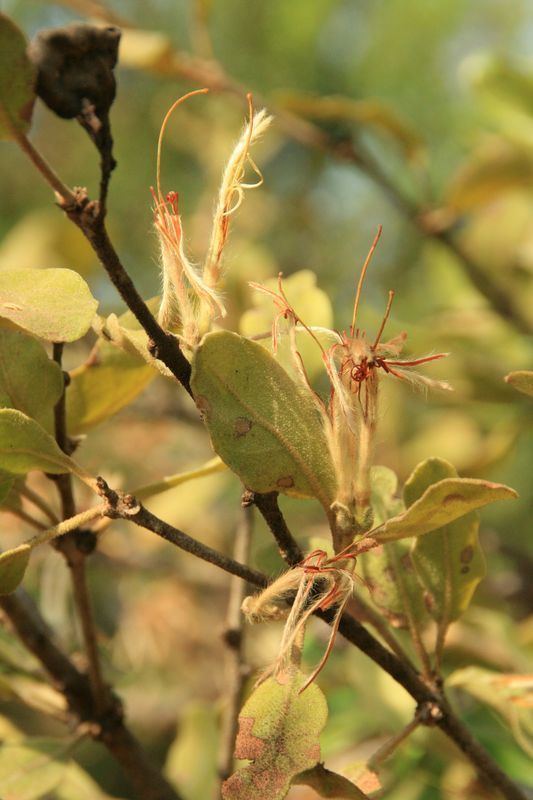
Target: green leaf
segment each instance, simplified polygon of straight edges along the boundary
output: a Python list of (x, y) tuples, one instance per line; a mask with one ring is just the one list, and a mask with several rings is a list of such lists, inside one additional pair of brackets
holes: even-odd
[(29, 560), (31, 549), (32, 548), (26, 543), (0, 554), (0, 595), (6, 595), (12, 593), (20, 584), (24, 576)]
[(20, 327), (39, 338), (52, 342), (72, 342), (83, 336), (91, 326), (98, 303), (92, 296), (86, 282), (75, 272), (70, 269), (29, 269), (1, 270), (0, 275), (0, 316), (10, 320)]
[(3, 742), (0, 752), (0, 784), (3, 798), (17, 800), (35, 800), (49, 796), (62, 780), (66, 767), (65, 760), (67, 749), (63, 740), (55, 739), (33, 738), (11, 743)]
[(248, 759), (252, 763), (236, 771), (223, 785), (222, 796), (225, 800), (280, 800), (286, 796), (294, 776), (316, 765), (320, 758), (319, 735), (327, 720), (327, 706), (324, 696), (316, 684), (312, 684), (301, 694), (297, 693), (307, 678), (301, 673), (296, 671), (282, 683), (273, 678), (268, 679), (255, 690), (242, 709), (239, 718), (239, 732), (237, 737), (235, 755), (239, 759)]
[(474, 697), (497, 711), (509, 725), (517, 743), (533, 758), (533, 675), (506, 674), (493, 672), (480, 667), (471, 666), (453, 672), (446, 681), (446, 686), (460, 688)]
[(420, 627), (425, 627), (430, 621), (425, 603), (425, 596), (417, 576), (407, 544), (401, 541), (397, 542), (392, 541), (374, 549), (360, 558), (360, 562), (364, 578), (368, 585), (373, 602), (383, 613), (393, 627), (408, 629), (416, 634)]
[(154, 369), (143, 362), (136, 356), (131, 355), (106, 342), (101, 342), (93, 352), (87, 363), (70, 372), (71, 379), (66, 396), (67, 420), (67, 429), (72, 436), (84, 433), (110, 417), (133, 401), (156, 376)]
[(316, 496), (327, 509), (335, 497), (335, 482), (334, 471), (319, 414), (310, 393), (295, 384), (279, 364), (258, 344), (231, 333), (223, 331), (207, 334), (194, 356), (191, 384), (196, 402), (203, 414), (216, 452), (231, 469), (239, 475), (249, 489), (259, 492), (277, 491), (300, 497)]
[(523, 370), (509, 373), (505, 378), (505, 381), (519, 391), (530, 396), (533, 396), (533, 371), (527, 371)]
[(164, 771), (167, 778), (180, 789), (180, 793), (188, 800), (196, 798), (215, 798), (218, 784), (218, 777), (216, 767), (219, 741), (218, 730), (217, 708), (210, 702), (192, 702), (179, 717), (178, 732), (168, 751)]
[(14, 139), (13, 129), (23, 134), (29, 130), (35, 96), (34, 86), (36, 77), (34, 68), (26, 54), (27, 42), (22, 32), (8, 17), (0, 13), (0, 139)]
[(402, 500), (396, 496), (398, 485), (398, 479), (395, 473), (389, 468), (385, 466), (377, 465), (371, 468), (371, 503), (373, 514), (373, 522), (374, 526), (381, 524), (391, 517), (401, 512), (404, 508)]
[[(328, 330), (333, 324), (333, 312), (330, 300), (326, 293), (316, 285), (316, 274), (310, 270), (301, 270), (294, 273), (283, 281), (283, 289), (289, 302), (303, 321), (310, 326), (319, 326)], [(251, 295), (255, 307), (245, 312), (240, 319), (239, 326), (242, 335), (249, 337), (270, 332), (275, 318), (279, 314), (279, 310), (273, 302), (272, 297), (256, 290)], [(297, 346), (310, 379), (324, 372), (324, 365), (321, 352), (307, 331), (297, 328), (296, 333)], [(290, 351), (289, 337), (281, 335), (278, 341), (276, 359), (293, 378), (294, 361)], [(270, 279), (261, 283), (267, 288), (277, 292), (278, 284), (277, 279)], [(321, 340), (326, 348), (334, 342), (332, 336), (325, 337), (322, 333), (316, 332), (317, 337)], [(272, 351), (272, 338), (269, 336), (260, 342), (267, 350)]]
[(332, 798), (335, 800), (365, 800), (368, 796), (359, 789), (348, 779), (338, 774), (327, 769), (322, 764), (318, 764), (311, 769), (301, 773), (293, 779), (293, 784), (298, 785), (307, 785), (314, 789), (320, 797), (327, 798)]
[(77, 473), (76, 465), (58, 446), (56, 442), (36, 421), (31, 419), (18, 410), (4, 409), (0, 411), (0, 468), (15, 474), (24, 474), (32, 470), (40, 470), (54, 474), (60, 474), (72, 471)]
[[(426, 603), (431, 616), (445, 628), (464, 613), (470, 602), (476, 587), (486, 573), (485, 562), (478, 538), (479, 521), (476, 512), (471, 512), (445, 526), (416, 539), (411, 552), (411, 557), (419, 577), (426, 591)], [(406, 483), (404, 493), (406, 505), (411, 506), (433, 484), (441, 480), (458, 476), (455, 468), (444, 460), (433, 458), (419, 465)]]
[(51, 429), (53, 422), (53, 408), (63, 392), (63, 378), (61, 368), (49, 358), (42, 344), (33, 338), (21, 332), (0, 328), (0, 408), (15, 408), (38, 421), (47, 429)]
[[(381, 543), (414, 536), (419, 536), (442, 527), (476, 509), (498, 500), (517, 498), (516, 492), (507, 486), (477, 479), (457, 478), (447, 478), (433, 484), (404, 512), (387, 521), (372, 533), (372, 538)], [(410, 480), (416, 475), (416, 469)]]
[(15, 477), (13, 474), (0, 469), (0, 507), (2, 505), (8, 496), (13, 486), (15, 481)]

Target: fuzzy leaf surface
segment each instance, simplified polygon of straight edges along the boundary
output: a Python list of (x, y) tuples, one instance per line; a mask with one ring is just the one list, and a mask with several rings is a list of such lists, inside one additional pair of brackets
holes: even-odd
[(20, 584), (24, 576), (29, 560), (31, 548), (28, 544), (22, 544), (17, 547), (0, 554), (0, 595), (6, 595), (12, 593)]
[(239, 732), (237, 737), (235, 755), (239, 759), (248, 759), (252, 762), (235, 772), (223, 785), (222, 796), (225, 800), (281, 800), (286, 796), (294, 776), (317, 765), (320, 758), (319, 735), (325, 725), (327, 717), (327, 706), (324, 696), (316, 684), (312, 684), (301, 694), (297, 694), (306, 677), (300, 672), (296, 672), (282, 684), (273, 678), (268, 679), (257, 688), (245, 704), (239, 716)]
[[(425, 589), (427, 606), (432, 617), (444, 626), (459, 618), (468, 606), (478, 584), (486, 573), (485, 562), (478, 538), (479, 521), (476, 512), (470, 512), (462, 517), (415, 540), (411, 553), (412, 562)], [(440, 480), (458, 476), (455, 468), (444, 460), (433, 458), (420, 464), (408, 480), (404, 488), (404, 499), (408, 507), (418, 500), (429, 487)]]
[(53, 408), (63, 392), (63, 378), (60, 366), (49, 358), (42, 344), (33, 338), (18, 331), (0, 328), (0, 408), (14, 408), (37, 420), (47, 429), (51, 429), (53, 421)]
[(327, 798), (332, 798), (335, 800), (365, 800), (368, 796), (361, 791), (358, 787), (345, 777), (327, 769), (321, 764), (317, 764), (315, 767), (300, 774), (293, 780), (293, 784), (300, 785), (307, 785), (314, 789), (320, 797)]
[(505, 378), (505, 381), (519, 391), (530, 396), (533, 396), (533, 371), (522, 370), (509, 373)]
[(0, 13), (0, 141), (14, 138), (13, 129), (24, 134), (29, 129), (35, 97), (35, 70), (28, 58), (26, 53), (27, 43), (22, 31), (5, 15)]
[(195, 354), (191, 383), (196, 402), (203, 414), (215, 450), (225, 463), (240, 476), (249, 489), (259, 492), (276, 491), (303, 497), (315, 496), (328, 509), (335, 495), (335, 481), (334, 472), (319, 414), (309, 393), (296, 385), (285, 371), (263, 347), (256, 343), (229, 332), (216, 332), (207, 335)]
[(472, 511), (498, 500), (513, 499), (518, 496), (514, 490), (504, 485), (477, 479), (449, 477), (429, 486), (419, 498), (404, 512), (387, 521), (378, 529), (372, 532), (372, 538), (382, 543), (425, 534), (444, 526)]
[(2, 409), (0, 413), (0, 469), (16, 474), (24, 474), (32, 470), (40, 470), (54, 474), (60, 474), (72, 471), (73, 467), (73, 462), (58, 446), (55, 440), (34, 420), (28, 417), (18, 410), (10, 409)]
[(10, 320), (20, 327), (37, 337), (52, 342), (72, 342), (82, 337), (89, 330), (99, 303), (92, 296), (86, 283), (76, 272), (66, 269), (52, 268), (48, 269), (8, 269), (0, 271), (0, 316)]

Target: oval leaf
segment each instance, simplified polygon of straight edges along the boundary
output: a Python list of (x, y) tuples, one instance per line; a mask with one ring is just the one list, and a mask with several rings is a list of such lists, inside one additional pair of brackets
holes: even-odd
[(237, 737), (235, 755), (239, 759), (249, 759), (252, 763), (238, 770), (223, 784), (222, 797), (226, 800), (280, 800), (285, 797), (294, 776), (316, 765), (320, 758), (319, 735), (325, 725), (327, 717), (327, 705), (323, 694), (316, 684), (312, 684), (300, 695), (299, 690), (307, 678), (298, 671), (282, 684), (273, 678), (268, 679), (257, 688), (245, 704), (239, 716), (239, 732)]
[(0, 595), (6, 595), (12, 593), (20, 584), (24, 576), (29, 560), (31, 548), (26, 542), (17, 547), (0, 554)]
[(530, 396), (533, 396), (533, 371), (527, 371), (523, 370), (509, 373), (505, 378), (505, 381), (519, 391)]
[(0, 275), (0, 316), (10, 320), (20, 327), (38, 337), (51, 342), (69, 342), (77, 340), (85, 334), (91, 326), (98, 304), (92, 296), (86, 283), (76, 272), (66, 269), (17, 269), (15, 270), (1, 270)]
[(195, 355), (191, 383), (196, 402), (203, 414), (216, 452), (229, 467), (240, 476), (249, 489), (259, 492), (277, 491), (296, 496), (315, 496), (328, 509), (335, 496), (334, 471), (321, 421), (311, 396), (293, 382), (284, 370), (263, 347), (236, 334), (223, 331), (207, 334)]
[(0, 411), (0, 468), (15, 474), (24, 474), (32, 470), (40, 470), (54, 474), (60, 474), (72, 471), (77, 472), (72, 461), (58, 446), (56, 442), (36, 421), (31, 419), (18, 410), (4, 409)]
[(447, 478), (433, 484), (404, 512), (390, 519), (372, 533), (372, 538), (379, 542), (387, 542), (414, 536), (419, 536), (442, 527), (476, 509), (498, 500), (517, 498), (517, 493), (507, 486), (477, 479), (457, 478)]
[(0, 139), (14, 139), (14, 130), (24, 133), (29, 129), (35, 97), (35, 69), (29, 60), (26, 53), (27, 43), (23, 34), (20, 30), (8, 17), (0, 13)]
[(50, 360), (42, 344), (35, 339), (18, 331), (0, 328), (0, 408), (15, 408), (40, 422), (45, 428), (50, 429), (53, 421), (52, 412), (54, 406), (61, 396), (63, 389), (63, 375), (59, 365)]
[[(459, 618), (468, 606), (476, 587), (486, 573), (485, 562), (478, 538), (479, 521), (476, 512), (471, 512), (445, 526), (416, 539), (411, 552), (411, 557), (418, 575), (426, 591), (427, 607), (432, 617), (445, 627), (451, 622)], [(455, 468), (446, 461), (439, 459), (429, 459), (419, 465), (406, 484), (404, 491), (406, 505), (410, 506), (434, 483), (444, 479), (458, 476)]]

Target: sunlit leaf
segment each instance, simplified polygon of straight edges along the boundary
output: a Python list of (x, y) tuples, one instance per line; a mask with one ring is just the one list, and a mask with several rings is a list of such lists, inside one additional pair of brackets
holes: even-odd
[(155, 377), (156, 372), (138, 357), (125, 352), (106, 342), (101, 342), (93, 352), (87, 363), (71, 371), (70, 376), (71, 380), (67, 392), (67, 426), (69, 433), (75, 435), (84, 433), (110, 417), (133, 401)]
[[(479, 582), (486, 574), (485, 562), (478, 538), (479, 521), (476, 512), (471, 512), (445, 526), (416, 539), (411, 552), (412, 561), (426, 591), (426, 603), (431, 616), (445, 627), (464, 613)], [(404, 498), (408, 507), (418, 500), (429, 487), (440, 480), (458, 476), (455, 468), (445, 460), (432, 458), (419, 465), (404, 486)]]
[(493, 672), (480, 667), (472, 666), (453, 672), (446, 681), (446, 686), (460, 688), (474, 697), (481, 702), (495, 709), (508, 723), (517, 742), (529, 755), (533, 758), (533, 675), (507, 674)]
[(429, 486), (420, 498), (402, 513), (386, 522), (371, 534), (378, 542), (386, 542), (409, 537), (422, 535), (445, 525), (476, 509), (498, 500), (517, 498), (516, 492), (507, 486), (477, 479), (457, 478), (447, 478)]
[(322, 764), (318, 764), (311, 769), (301, 773), (293, 779), (293, 784), (298, 785), (307, 785), (314, 789), (321, 798), (333, 798), (336, 800), (364, 800), (368, 797), (350, 781), (346, 778), (325, 768)]
[(230, 468), (240, 476), (248, 488), (259, 492), (278, 491), (297, 496), (315, 496), (328, 509), (335, 495), (334, 472), (320, 418), (311, 396), (294, 382), (268, 352), (258, 344), (228, 332), (215, 332), (205, 337), (194, 358), (191, 384), (197, 404), (204, 416), (215, 450)]
[[(300, 270), (283, 280), (283, 289), (289, 302), (299, 316), (308, 325), (330, 329), (333, 323), (333, 312), (330, 300), (326, 293), (316, 285), (316, 274), (310, 270)], [(241, 334), (249, 338), (265, 333), (270, 334), (273, 322), (279, 311), (270, 296), (256, 290), (251, 295), (255, 307), (245, 312), (240, 319), (239, 327)], [(320, 350), (307, 331), (298, 327), (296, 335), (297, 346), (304, 363), (309, 379), (323, 372), (324, 368), (322, 356)], [(276, 357), (280, 364), (292, 375), (293, 361), (290, 351), (288, 336), (280, 335)], [(268, 279), (261, 284), (268, 288), (277, 292), (277, 279)], [(271, 351), (272, 347), (272, 339), (269, 335), (259, 343)], [(325, 348), (331, 346), (332, 340), (317, 332)]]
[(66, 269), (22, 269), (2, 270), (0, 274), (0, 316), (9, 319), (21, 328), (40, 338), (53, 342), (69, 342), (77, 340), (87, 332), (93, 320), (98, 303), (92, 296), (86, 283), (76, 272)]
[(4, 409), (0, 411), (0, 468), (15, 474), (24, 474), (32, 470), (40, 470), (54, 474), (66, 473), (73, 470), (73, 462), (58, 446), (55, 440), (34, 420), (28, 417), (18, 410)]
[(0, 14), (0, 139), (13, 139), (13, 128), (17, 131), (24, 133), (29, 129), (35, 97), (34, 85), (35, 81), (35, 70), (26, 54), (27, 43), (23, 34), (17, 26), (4, 14)]
[(0, 328), (0, 408), (15, 408), (38, 421), (47, 429), (51, 429), (53, 420), (53, 408), (63, 392), (63, 379), (61, 368), (49, 358), (42, 344), (33, 338), (17, 331)]
[(281, 683), (273, 678), (268, 679), (255, 690), (242, 709), (239, 718), (239, 731), (236, 743), (235, 758), (251, 760), (250, 764), (241, 768), (224, 783), (222, 794), (224, 800), (280, 800), (285, 797), (294, 776), (316, 765), (320, 758), (319, 735), (327, 720), (327, 706), (324, 696), (316, 684), (312, 684), (301, 694), (297, 693), (305, 681), (305, 676), (298, 672)]
[(23, 579), (29, 560), (31, 549), (28, 544), (24, 544), (0, 554), (0, 595), (6, 595), (12, 593), (16, 589)]
[(49, 795), (61, 781), (65, 773), (67, 752), (64, 741), (57, 739), (33, 738), (11, 743), (3, 742), (0, 751), (0, 784), (3, 798), (17, 800), (36, 800)]
[(533, 371), (527, 371), (523, 370), (509, 373), (505, 378), (505, 381), (519, 391), (530, 396), (533, 396)]

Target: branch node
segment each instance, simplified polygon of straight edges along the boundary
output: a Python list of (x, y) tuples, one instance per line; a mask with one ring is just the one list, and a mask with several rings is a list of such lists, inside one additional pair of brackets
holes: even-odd
[(436, 725), (444, 719), (444, 713), (443, 711), (437, 702), (425, 701), (417, 705), (415, 716), (418, 721), (422, 724), (429, 727)]

